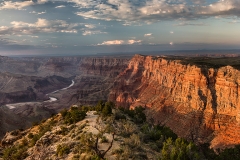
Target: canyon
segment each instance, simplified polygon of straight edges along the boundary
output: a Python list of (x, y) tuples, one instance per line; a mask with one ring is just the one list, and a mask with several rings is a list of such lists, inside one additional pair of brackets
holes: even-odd
[[(196, 144), (209, 143), (213, 149), (220, 148), (230, 147), (240, 143), (240, 111), (239, 100), (240, 71), (238, 70), (239, 58), (214, 58), (208, 59), (200, 57), (196, 59), (187, 57), (155, 56), (150, 56), (136, 55), (130, 59), (129, 57), (99, 57), (95, 56), (89, 57), (62, 57), (34, 58), (18, 58), (0, 57), (1, 61), (0, 66), (0, 84), (1, 92), (0, 101), (2, 105), (0, 109), (1, 125), (1, 137), (7, 131), (16, 129), (29, 127), (34, 122), (38, 122), (55, 114), (65, 108), (75, 105), (81, 106), (86, 105), (96, 105), (99, 100), (115, 102), (118, 107), (122, 107), (133, 109), (138, 106), (142, 106), (146, 108), (146, 113), (148, 121), (158, 124), (168, 126), (179, 136), (195, 142)], [(39, 103), (32, 105), (30, 104), (11, 109), (4, 105), (21, 101), (38, 101)], [(47, 102), (48, 96), (55, 97), (58, 101)], [(75, 84), (66, 90), (59, 90), (70, 85), (73, 79)], [(17, 98), (15, 97), (28, 97), (28, 99)], [(50, 93), (58, 89), (58, 92)], [(225, 64), (225, 63), (233, 65), (231, 66)]]
[[(129, 58), (117, 57), (27, 57), (21, 58), (5, 57), (1, 56), (0, 59), (0, 125), (0, 137), (2, 137), (6, 132), (11, 130), (30, 127), (34, 123), (39, 122), (44, 119), (48, 118), (52, 115), (57, 113), (63, 109), (68, 108), (73, 104), (82, 105), (94, 105), (101, 99), (105, 101), (108, 99), (108, 94), (116, 75), (117, 75), (126, 68), (129, 60)], [(72, 79), (76, 83), (66, 90), (58, 90), (68, 86), (72, 83)], [(19, 103), (17, 107), (7, 107), (6, 105), (13, 103)], [(57, 101), (48, 101), (49, 97), (53, 97), (57, 99)], [(51, 93), (56, 90), (60, 91)], [(20, 103), (18, 102), (27, 102), (25, 103)]]
[(109, 96), (109, 100), (113, 101), (119, 106), (133, 109), (137, 106), (143, 106), (147, 108), (147, 118), (157, 124), (165, 125), (171, 128), (178, 135), (198, 143), (205, 143), (210, 142), (212, 148), (222, 148), (236, 145), (240, 143), (240, 110), (239, 99), (240, 71), (230, 66), (225, 66), (218, 68), (212, 68), (205, 66), (192, 65), (188, 64), (183, 64), (181, 60), (172, 60), (164, 57), (156, 56), (149, 56), (135, 55), (131, 60), (127, 68), (117, 77)]

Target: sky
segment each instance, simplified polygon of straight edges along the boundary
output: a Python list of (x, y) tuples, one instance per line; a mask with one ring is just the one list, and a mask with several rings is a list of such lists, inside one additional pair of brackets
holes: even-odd
[(114, 53), (154, 51), (175, 50), (195, 50), (218, 49), (240, 49), (240, 0), (0, 0), (0, 55), (50, 55), (54, 54), (65, 55), (84, 55), (102, 53)]

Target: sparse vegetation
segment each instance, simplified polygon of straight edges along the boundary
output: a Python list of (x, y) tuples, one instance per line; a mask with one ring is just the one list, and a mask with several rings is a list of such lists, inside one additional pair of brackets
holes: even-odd
[[(140, 106), (132, 110), (120, 108), (120, 109), (114, 108), (114, 104), (110, 102), (104, 102), (100, 101), (96, 107), (72, 107), (68, 110), (64, 110), (57, 116), (55, 116), (48, 120), (43, 121), (37, 126), (30, 128), (32, 129), (29, 133), (18, 130), (10, 133), (11, 136), (19, 137), (18, 139), (9, 146), (4, 146), (1, 157), (5, 160), (15, 160), (27, 158), (29, 152), (26, 151), (32, 147), (38, 147), (38, 149), (43, 150), (52, 143), (56, 143), (56, 149), (53, 151), (55, 158), (67, 158), (69, 153), (73, 153), (72, 160), (83, 159), (94, 159), (98, 160), (107, 158), (107, 156), (111, 155), (118, 159), (146, 159), (153, 158), (161, 160), (187, 160), (210, 159), (216, 160), (235, 159), (240, 159), (240, 149), (239, 145), (234, 148), (226, 149), (222, 151), (218, 150), (218, 155), (213, 152), (208, 145), (196, 145), (192, 142), (180, 138), (167, 127), (166, 126), (154, 125), (146, 121), (146, 117), (144, 113), (144, 108)], [(98, 110), (98, 119), (93, 111), (90, 115), (95, 115), (96, 126), (91, 126), (92, 120), (88, 119), (81, 122), (77, 123), (85, 118), (86, 112), (93, 109)], [(94, 127), (98, 130), (97, 134), (88, 131), (89, 127)], [(114, 143), (117, 144), (118, 148), (113, 147)], [(106, 145), (104, 149), (101, 148), (102, 145)]]
[(86, 111), (81, 109), (82, 108), (75, 107), (71, 107), (71, 109), (69, 111), (65, 110), (61, 111), (61, 114), (63, 118), (65, 123), (68, 124), (72, 124), (84, 119), (86, 115)]
[(62, 157), (64, 155), (69, 153), (70, 151), (69, 145), (68, 147), (66, 144), (61, 144), (63, 145), (58, 145), (57, 147), (57, 151), (56, 152), (57, 156)]
[(25, 142), (27, 141), (22, 141), (21, 144), (14, 145), (6, 148), (3, 150), (3, 154), (2, 158), (5, 160), (18, 160), (26, 158), (28, 155), (26, 151), (27, 151), (28, 147), (27, 147)]
[(101, 143), (108, 143), (108, 138), (107, 140), (106, 136), (102, 136), (101, 141)]
[(182, 60), (179, 62), (185, 65), (191, 64), (189, 65), (195, 65), (201, 68), (214, 68), (216, 69), (225, 66), (230, 65), (234, 68), (240, 70), (240, 58), (238, 57), (218, 57), (220, 58), (212, 57), (194, 57), (176, 56), (168, 56), (164, 58), (166, 59), (173, 60)]

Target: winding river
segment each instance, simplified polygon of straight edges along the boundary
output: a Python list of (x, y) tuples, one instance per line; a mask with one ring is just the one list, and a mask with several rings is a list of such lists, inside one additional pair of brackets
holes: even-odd
[[(67, 87), (57, 90), (56, 90), (52, 92), (48, 94), (51, 94), (56, 93), (60, 91), (65, 90), (73, 86), (74, 86), (75, 83), (72, 79), (72, 83)], [(49, 100), (43, 102), (52, 102), (57, 101), (57, 98), (53, 97), (50, 97), (49, 95)], [(47, 93), (46, 95), (48, 95)]]
[[(43, 103), (41, 102), (23, 102), (19, 103), (7, 104), (5, 106), (9, 108), (9, 109), (13, 109), (17, 107), (18, 106), (29, 104), (36, 103)], [(72, 82), (68, 87), (67, 87), (53, 91), (53, 92), (46, 94), (47, 95), (59, 92), (59, 91), (66, 90), (73, 86), (74, 86), (75, 83), (73, 79)], [(58, 99), (54, 97), (49, 96), (49, 100), (43, 101), (44, 102), (48, 102), (46, 103), (57, 101)]]

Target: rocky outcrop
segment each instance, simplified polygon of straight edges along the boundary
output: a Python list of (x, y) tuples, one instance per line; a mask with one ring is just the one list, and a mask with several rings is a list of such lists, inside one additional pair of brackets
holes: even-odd
[(144, 106), (148, 108), (147, 114), (149, 119), (153, 120), (158, 123), (168, 126), (180, 136), (187, 138), (199, 143), (210, 142), (213, 148), (235, 145), (240, 143), (240, 95), (239, 97), (240, 89), (240, 72), (229, 65), (218, 69), (208, 68), (210, 69), (204, 67), (200, 68), (194, 65), (182, 65), (179, 60), (167, 60), (161, 57), (135, 55), (130, 62), (126, 70), (119, 75), (109, 96), (109, 100), (115, 101), (120, 106), (133, 108), (139, 105)]
[(115, 77), (122, 71), (127, 67), (129, 60), (128, 58), (123, 58), (105, 57), (93, 57), (89, 58), (83, 58), (79, 68), (83, 73), (93, 75), (98, 75), (111, 77)]
[(36, 93), (34, 93), (32, 89), (27, 89), (29, 90), (19, 91), (8, 93), (4, 93), (0, 92), (0, 105), (9, 103), (26, 102), (32, 101), (36, 101), (37, 97)]

